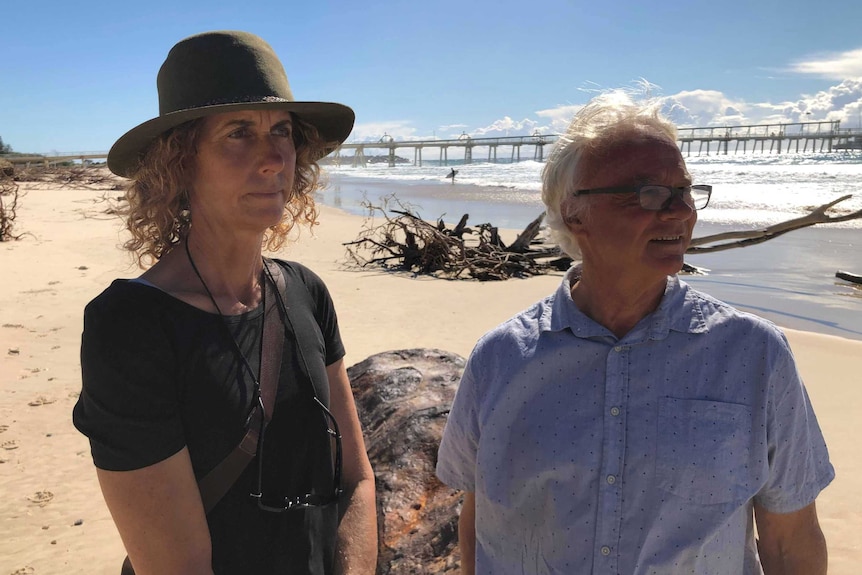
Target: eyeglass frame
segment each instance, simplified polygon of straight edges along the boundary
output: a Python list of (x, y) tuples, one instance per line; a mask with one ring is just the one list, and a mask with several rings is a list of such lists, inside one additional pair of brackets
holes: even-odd
[[(676, 187), (657, 184), (637, 184), (632, 186), (620, 186), (604, 188), (588, 189), (577, 190), (573, 192), (574, 196), (588, 195), (593, 194), (614, 194), (633, 193), (637, 194), (640, 208), (650, 211), (662, 211), (668, 209), (676, 197), (684, 198), (684, 194), (689, 193), (694, 190), (706, 192), (706, 203), (701, 207), (689, 204), (683, 198), (683, 202), (692, 209), (698, 211), (707, 207), (711, 198), (712, 185), (702, 185), (704, 184)], [(666, 201), (658, 208), (651, 208), (643, 206), (643, 200), (641, 194), (643, 189), (649, 187), (662, 188), (670, 191), (670, 195)]]
[[(342, 437), (335, 417), (317, 396), (312, 387), (312, 399), (320, 407), (327, 422), (326, 429), (327, 434), (335, 439), (335, 459), (333, 473), (333, 492), (329, 495), (307, 494), (293, 498), (287, 497), (282, 498), (285, 506), (279, 507), (270, 506), (263, 503), (263, 447), (267, 423), (266, 412), (259, 381), (245, 360), (245, 367), (251, 373), (254, 383), (254, 399), (246, 421), (246, 427), (250, 424), (255, 414), (259, 414), (258, 427), (258, 437), (256, 449), (256, 458), (258, 462), (257, 490), (249, 495), (256, 500), (258, 508), (264, 511), (278, 513), (295, 510), (327, 506), (337, 501), (343, 492), (341, 485), (342, 463)], [(295, 332), (277, 283), (265, 264), (264, 271), (277, 296), (276, 301), (282, 321)], [(306, 361), (300, 345), (299, 351), (303, 364)]]
[(265, 409), (262, 398), (258, 393), (258, 403), (257, 407), (260, 411), (257, 450), (256, 457), (258, 461), (257, 486), (256, 492), (249, 493), (251, 497), (256, 499), (258, 508), (264, 511), (278, 513), (295, 510), (319, 507), (324, 507), (338, 501), (343, 491), (341, 487), (342, 461), (342, 438), (335, 417), (329, 410), (315, 395), (313, 399), (321, 409), (327, 423), (326, 432), (335, 439), (335, 457), (333, 479), (334, 489), (330, 495), (308, 494), (291, 498), (283, 497), (284, 506), (278, 507), (263, 504), (263, 448), (266, 426)]

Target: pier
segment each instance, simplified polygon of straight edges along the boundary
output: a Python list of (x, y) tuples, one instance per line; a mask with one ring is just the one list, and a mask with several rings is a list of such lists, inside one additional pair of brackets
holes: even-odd
[[(388, 166), (393, 167), (396, 163), (396, 149), (413, 149), (413, 165), (423, 166), (423, 150), (430, 148), (439, 151), (439, 164), (448, 165), (450, 148), (463, 148), (463, 164), (469, 164), (474, 161), (474, 157), (486, 159), (489, 163), (498, 163), (498, 149), (502, 147), (510, 152), (509, 162), (518, 162), (522, 160), (522, 148), (526, 146), (527, 152), (532, 151), (531, 155), (524, 154), (523, 158), (542, 162), (545, 156), (544, 147), (553, 144), (558, 139), (557, 135), (534, 134), (530, 136), (522, 136), (487, 138), (473, 138), (465, 134), (456, 139), (409, 140), (405, 141), (397, 140), (386, 134), (377, 142), (345, 143), (332, 154), (332, 161), (337, 165), (349, 160), (353, 166), (367, 166), (366, 150), (385, 150), (388, 157)], [(474, 154), (474, 148), (487, 148), (487, 157)], [(354, 150), (352, 155), (343, 154), (347, 150)]]
[(862, 129), (840, 129), (840, 121), (828, 121), (766, 124), (718, 127), (678, 128), (678, 142), (683, 155), (727, 155), (732, 150), (735, 155), (742, 149), (742, 153), (755, 152), (766, 153), (832, 152), (836, 150), (862, 148)]
[[(756, 153), (771, 154), (816, 152), (825, 153), (843, 150), (862, 150), (862, 127), (843, 129), (837, 121), (826, 121), (684, 128), (678, 128), (678, 144), (684, 156), (700, 156)], [(376, 142), (344, 143), (329, 156), (329, 161), (337, 166), (347, 163), (361, 168), (368, 165), (368, 150), (383, 150), (388, 166), (395, 167), (397, 159), (396, 151), (400, 149), (412, 150), (412, 165), (423, 166), (423, 152), (436, 154), (440, 165), (449, 165), (449, 149), (460, 149), (459, 160), (462, 156), (464, 165), (475, 161), (500, 162), (517, 162), (528, 159), (540, 162), (545, 160), (545, 147), (557, 142), (559, 134), (535, 134), (528, 136), (520, 136), (488, 138), (473, 138), (466, 134), (454, 139), (397, 140), (386, 134)], [(66, 152), (47, 154), (12, 154), (0, 155), (14, 164), (41, 164), (46, 166), (72, 162), (88, 163), (106, 160), (107, 152)]]

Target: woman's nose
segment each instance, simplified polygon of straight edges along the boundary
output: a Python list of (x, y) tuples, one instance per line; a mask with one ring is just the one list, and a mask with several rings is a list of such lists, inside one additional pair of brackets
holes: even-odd
[(284, 169), (286, 162), (285, 156), (287, 152), (283, 148), (282, 139), (269, 135), (262, 138), (262, 157), (261, 170), (264, 172), (272, 172), (276, 173), (280, 172)]

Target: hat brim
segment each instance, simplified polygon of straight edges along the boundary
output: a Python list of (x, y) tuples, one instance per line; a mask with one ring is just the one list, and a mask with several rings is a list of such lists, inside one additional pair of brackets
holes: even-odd
[(314, 160), (320, 159), (334, 150), (349, 136), (356, 118), (352, 109), (342, 104), (326, 102), (266, 101), (268, 102), (244, 102), (214, 105), (182, 110), (166, 114), (145, 122), (130, 130), (117, 140), (109, 151), (107, 162), (110, 172), (123, 177), (131, 177), (138, 168), (143, 152), (150, 143), (164, 132), (185, 122), (215, 114), (245, 110), (277, 109), (293, 112), (316, 128), (321, 138), (329, 144)]

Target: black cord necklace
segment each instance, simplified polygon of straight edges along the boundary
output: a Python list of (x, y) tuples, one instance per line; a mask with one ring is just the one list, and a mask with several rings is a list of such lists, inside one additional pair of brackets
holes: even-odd
[[(255, 407), (260, 406), (264, 413), (261, 413), (262, 418), (265, 414), (265, 408), (260, 400), (261, 394), (261, 388), (259, 378), (255, 373), (227, 324), (226, 319), (198, 269), (190, 252), (188, 239), (184, 243), (187, 256), (190, 264), (195, 274), (201, 283), (218, 313), (229, 339), (233, 344), (237, 356), (241, 361), (253, 381), (254, 389), (254, 396), (251, 404), (251, 408), (247, 418), (246, 425), (249, 422), (254, 412)], [(262, 298), (261, 305), (264, 312), (264, 321), (265, 323), (266, 301), (266, 292), (265, 277), (262, 270), (260, 280), (261, 294)], [(261, 329), (259, 352), (259, 366), (262, 366), (263, 341), (265, 329)]]

